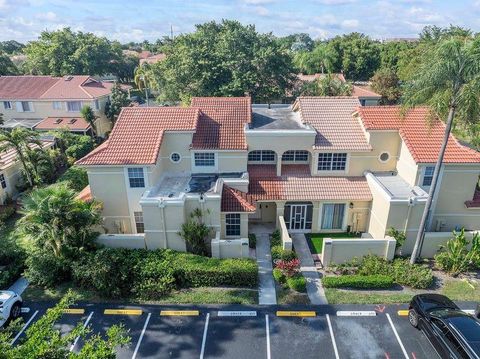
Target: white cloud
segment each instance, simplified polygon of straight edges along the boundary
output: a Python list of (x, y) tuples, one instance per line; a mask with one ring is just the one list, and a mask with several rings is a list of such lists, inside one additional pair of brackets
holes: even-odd
[(270, 13), (268, 9), (262, 6), (257, 6), (254, 8), (254, 12), (258, 15), (262, 16), (266, 16)]
[(46, 21), (54, 22), (58, 21), (58, 17), (57, 17), (56, 13), (52, 12), (53, 11), (49, 11), (44, 13), (39, 13), (35, 15), (35, 18)]
[(359, 21), (356, 19), (346, 19), (341, 22), (341, 24), (342, 28), (349, 29), (353, 29), (358, 28), (359, 24)]
[(357, 0), (316, 0), (316, 2), (317, 2), (324, 5), (342, 5), (354, 3)]
[(250, 5), (262, 5), (272, 3), (275, 1), (273, 0), (243, 0), (244, 3)]

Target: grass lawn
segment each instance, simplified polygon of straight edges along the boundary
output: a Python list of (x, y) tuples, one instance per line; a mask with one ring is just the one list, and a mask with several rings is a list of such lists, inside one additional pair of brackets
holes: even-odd
[(341, 232), (343, 233), (309, 233), (305, 234), (310, 250), (312, 254), (322, 254), (323, 242), (324, 238), (357, 238), (361, 236), (353, 233)]
[(325, 293), (329, 304), (387, 304), (408, 303), (414, 294), (402, 293), (373, 293), (375, 292), (366, 293), (350, 290), (343, 290), (331, 288), (325, 288)]
[(447, 279), (444, 284), (442, 288), (441, 293), (449, 297), (450, 299), (460, 301), (480, 301), (480, 285), (478, 281), (474, 282), (467, 282), (462, 280), (456, 279)]
[(277, 284), (276, 286), (277, 298), (277, 302), (279, 305), (292, 304), (299, 304), (306, 305), (311, 304), (307, 293), (300, 293), (290, 289)]
[(92, 302), (94, 303), (103, 302), (121, 302), (146, 303), (157, 304), (155, 303), (170, 304), (242, 304), (249, 305), (258, 303), (258, 293), (256, 290), (231, 288), (208, 288), (204, 287), (183, 289), (178, 291), (173, 292), (169, 295), (154, 301), (145, 301), (129, 298), (124, 298), (108, 299), (100, 297), (91, 291), (74, 287), (72, 283), (65, 283), (52, 290), (33, 286), (29, 286), (22, 295), (22, 298), (27, 301), (45, 301), (52, 300), (56, 301), (64, 296), (68, 289), (72, 289), (78, 298), (76, 301)]

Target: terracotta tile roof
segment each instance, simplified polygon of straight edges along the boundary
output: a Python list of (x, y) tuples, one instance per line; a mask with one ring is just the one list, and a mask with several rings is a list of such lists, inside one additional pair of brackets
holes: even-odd
[[(13, 149), (9, 149), (9, 150), (2, 152), (0, 152), (0, 170), (3, 170), (11, 166), (17, 162), (17, 151)], [(43, 140), (42, 142), (41, 140), (42, 146), (42, 148), (48, 148), (52, 147), (54, 143), (53, 141)], [(31, 148), (38, 148), (38, 146), (36, 145), (31, 145)]]
[(248, 193), (252, 200), (295, 200), (300, 201), (323, 200), (342, 200), (351, 201), (355, 200), (366, 201), (372, 200), (372, 196), (366, 178), (362, 176), (356, 177), (342, 177), (312, 176), (306, 173), (306, 169), (302, 169), (298, 167), (286, 167), (282, 172), (282, 176), (276, 176), (276, 170), (274, 165), (249, 165), (248, 169), (250, 180)]
[(352, 116), (356, 109), (360, 104), (358, 98), (354, 97), (299, 97), (294, 104), (294, 109), (300, 111), (302, 117), (302, 121), (310, 124), (317, 130), (317, 134), (314, 148), (321, 150), (336, 150), (360, 152), (371, 151), (371, 147), (367, 141), (361, 125), (357, 119)]
[[(402, 118), (399, 106), (367, 106), (358, 108), (358, 114), (366, 130), (397, 130), (410, 152), (416, 163), (435, 163), (437, 160), (444, 134), (445, 126), (443, 122), (438, 119), (432, 119), (428, 125), (430, 112), (427, 107), (418, 107), (411, 110)], [(480, 163), (480, 153), (461, 144), (457, 141), (453, 135), (450, 135), (444, 159), (444, 163)]]
[[(88, 100), (104, 96), (109, 95), (113, 86), (113, 82), (102, 82), (85, 75), (77, 76), (54, 77), (48, 76), (4, 76), (0, 77), (0, 99), (18, 100), (27, 99), (33, 100), (37, 99), (46, 100)], [(131, 86), (121, 86), (126, 89)]]
[(369, 86), (353, 85), (352, 97), (353, 96), (361, 98), (370, 97), (381, 99), (381, 96), (373, 91)]
[(221, 202), (221, 212), (256, 212), (256, 207), (253, 201), (249, 195), (245, 193), (230, 187), (226, 185), (223, 185), (222, 197)]
[(164, 107), (129, 107), (123, 108), (110, 135), (109, 140), (87, 155), (78, 161), (77, 164), (82, 165), (117, 165), (140, 164), (155, 164), (165, 131), (193, 131), (196, 127), (200, 112), (198, 108)]
[(90, 128), (90, 124), (86, 120), (81, 117), (47, 117), (35, 126), (35, 130), (54, 130), (66, 127), (67, 128), (72, 131), (85, 131)]
[(58, 78), (47, 76), (0, 76), (0, 99), (17, 100), (39, 99), (41, 95), (58, 81)]
[(251, 122), (251, 101), (250, 97), (217, 97), (203, 98), (197, 97), (192, 99), (191, 106), (201, 108), (201, 115), (198, 123), (197, 130), (193, 137), (192, 144), (192, 149), (214, 149), (237, 150), (247, 150), (247, 145), (244, 133), (244, 128), (245, 124)]
[(85, 202), (93, 200), (93, 196), (91, 190), (90, 185), (88, 185), (82, 191), (81, 190), (75, 198)]

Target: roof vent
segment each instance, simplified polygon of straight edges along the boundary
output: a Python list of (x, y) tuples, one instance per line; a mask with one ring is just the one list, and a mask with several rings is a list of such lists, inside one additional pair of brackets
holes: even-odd
[(65, 75), (67, 76), (64, 76), (64, 81), (69, 81), (73, 79), (73, 76), (69, 75)]
[(56, 124), (60, 124), (63, 120), (59, 118), (60, 119), (56, 119), (54, 123)]
[(73, 118), (69, 120), (69, 124), (73, 124), (78, 120), (75, 118)]

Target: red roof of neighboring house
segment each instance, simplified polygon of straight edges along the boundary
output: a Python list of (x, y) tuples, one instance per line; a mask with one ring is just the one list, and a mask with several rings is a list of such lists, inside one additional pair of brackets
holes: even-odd
[(153, 55), (146, 57), (140, 57), (140, 65), (146, 63), (150, 64), (154, 64), (165, 59), (166, 57), (166, 55), (162, 53), (154, 55)]
[[(15, 149), (9, 149), (9, 150), (2, 152), (0, 152), (0, 170), (6, 169), (12, 165), (17, 162), (17, 153)], [(48, 148), (53, 146), (54, 142), (52, 141), (42, 140), (41, 142), (42, 144), (42, 148)], [(39, 147), (36, 145), (32, 145), (29, 147), (34, 148)]]
[(0, 99), (22, 100), (35, 99), (40, 98), (42, 94), (57, 82), (58, 78), (47, 76), (0, 76)]
[(71, 131), (87, 131), (91, 126), (86, 120), (81, 117), (47, 117), (34, 127), (37, 130), (54, 130), (67, 127)]
[(199, 108), (165, 107), (128, 107), (122, 109), (108, 140), (96, 149), (78, 161), (77, 164), (84, 165), (116, 165), (139, 164), (155, 164), (165, 131), (174, 131), (195, 130), (198, 120), (200, 112)]
[(373, 91), (369, 86), (353, 85), (352, 97), (353, 96), (361, 98), (367, 98), (367, 97), (379, 99), (381, 98), (381, 96)]
[(256, 207), (249, 195), (236, 189), (230, 187), (226, 185), (223, 185), (222, 197), (221, 202), (221, 212), (256, 212)]
[(90, 185), (88, 185), (82, 191), (81, 190), (75, 198), (85, 202), (93, 200), (93, 194), (92, 196)]
[(316, 200), (329, 200), (368, 201), (372, 200), (372, 195), (368, 184), (365, 177), (361, 176), (356, 177), (312, 176), (309, 174), (308, 165), (303, 165), (308, 168), (301, 168), (300, 164), (292, 167), (283, 166), (281, 176), (276, 176), (276, 170), (275, 165), (249, 165), (248, 169), (250, 181), (248, 194), (252, 200), (303, 200), (307, 201)]
[[(410, 152), (416, 163), (436, 163), (445, 132), (445, 124), (438, 119), (434, 118), (432, 120), (430, 110), (426, 107), (418, 107), (408, 111), (404, 117), (400, 114), (400, 106), (367, 106), (358, 108), (358, 114), (362, 121), (366, 130), (398, 130), (400, 135)], [(457, 141), (453, 135), (450, 135), (444, 159), (444, 163), (480, 163), (480, 153), (461, 144)]]
[(354, 97), (299, 97), (294, 104), (294, 110), (300, 110), (302, 121), (311, 125), (317, 130), (317, 134), (315, 142), (315, 148), (321, 150), (336, 150), (360, 152), (371, 151), (371, 147), (367, 141), (361, 125), (352, 115), (360, 104), (358, 98)]
[(201, 108), (201, 114), (196, 131), (193, 137), (192, 144), (192, 149), (214, 149), (237, 150), (247, 150), (247, 145), (244, 132), (245, 124), (251, 122), (251, 97), (196, 97), (192, 99), (191, 106)]
[[(99, 97), (109, 95), (113, 86), (113, 82), (106, 82), (98, 81), (86, 75), (80, 75), (76, 76), (53, 77), (49, 76), (0, 76), (0, 98), (3, 99), (17, 100), (28, 99), (32, 100), (36, 99), (45, 100), (60, 100), (64, 99), (77, 100), (90, 100)], [(121, 85), (125, 88), (129, 88), (130, 86)]]

